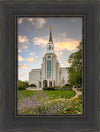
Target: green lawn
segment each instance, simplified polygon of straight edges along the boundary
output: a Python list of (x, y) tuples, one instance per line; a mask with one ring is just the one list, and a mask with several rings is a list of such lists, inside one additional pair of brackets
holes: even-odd
[[(66, 91), (58, 90), (56, 91), (52, 90), (50, 91), (42, 91), (45, 93), (50, 96), (50, 98), (54, 99), (61, 98), (68, 98), (68, 99), (74, 96), (75, 96), (76, 92), (75, 94), (75, 91), (71, 90), (72, 91)], [(18, 93), (18, 97), (23, 96), (29, 97), (35, 92), (32, 90), (19, 90)], [(40, 92), (39, 90), (38, 92)]]

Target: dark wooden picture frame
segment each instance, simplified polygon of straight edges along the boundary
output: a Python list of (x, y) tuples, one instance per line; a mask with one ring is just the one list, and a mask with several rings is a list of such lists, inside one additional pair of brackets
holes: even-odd
[[(1, 113), (0, 111), (1, 119), (1, 131), (6, 130), (4, 131), (10, 130), (15, 131), (19, 130), (36, 131), (72, 131), (74, 130), (79, 131), (88, 130), (99, 131), (99, 75), (99, 65), (98, 60), (99, 62), (98, 41), (98, 1), (92, 0), (91, 1), (85, 0), (73, 1), (75, 0), (69, 1), (66, 0), (62, 1), (36, 1), (21, 1), (15, 0), (17, 1), (2, 1), (1, 4), (1, 34), (2, 32), (1, 41), (1, 52), (0, 56), (1, 62), (1, 90), (0, 88), (1, 94)], [(20, 15), (27, 16), (25, 15), (40, 16), (57, 16), (76, 15), (85, 16), (85, 21), (84, 26), (85, 24), (84, 39), (84, 45), (83, 49), (84, 55), (84, 63), (83, 67), (84, 75), (84, 93), (85, 97), (84, 106), (85, 116), (54, 116), (50, 117), (44, 116), (23, 116), (17, 117), (15, 112), (16, 106), (16, 99), (17, 73), (16, 75), (17, 65), (16, 61), (17, 59), (16, 36), (15, 19), (15, 18), (16, 15)]]

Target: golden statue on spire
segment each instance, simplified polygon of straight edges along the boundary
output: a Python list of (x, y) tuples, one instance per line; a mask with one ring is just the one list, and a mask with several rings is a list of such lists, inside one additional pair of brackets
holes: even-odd
[(52, 27), (53, 26), (49, 25), (50, 27), (50, 31), (49, 42), (52, 42), (53, 44), (52, 33)]
[(50, 31), (52, 31), (52, 26), (50, 24)]

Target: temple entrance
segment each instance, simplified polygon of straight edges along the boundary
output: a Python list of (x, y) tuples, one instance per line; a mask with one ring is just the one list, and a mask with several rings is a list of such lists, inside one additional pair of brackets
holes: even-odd
[(50, 80), (49, 85), (49, 87), (52, 87), (52, 82)]
[(47, 87), (47, 80), (44, 80), (43, 83), (43, 87)]
[(41, 82), (39, 82), (39, 89), (41, 86)]

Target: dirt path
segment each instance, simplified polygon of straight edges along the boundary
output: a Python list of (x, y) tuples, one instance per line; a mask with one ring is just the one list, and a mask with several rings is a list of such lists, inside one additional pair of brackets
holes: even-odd
[(75, 88), (72, 89), (76, 92), (76, 95), (68, 100), (72, 100), (76, 98), (80, 95), (82, 95), (82, 92), (78, 90)]
[(38, 87), (34, 88), (36, 87), (31, 88), (33, 87), (29, 87), (25, 89), (30, 90), (42, 90), (42, 88), (36, 88)]

